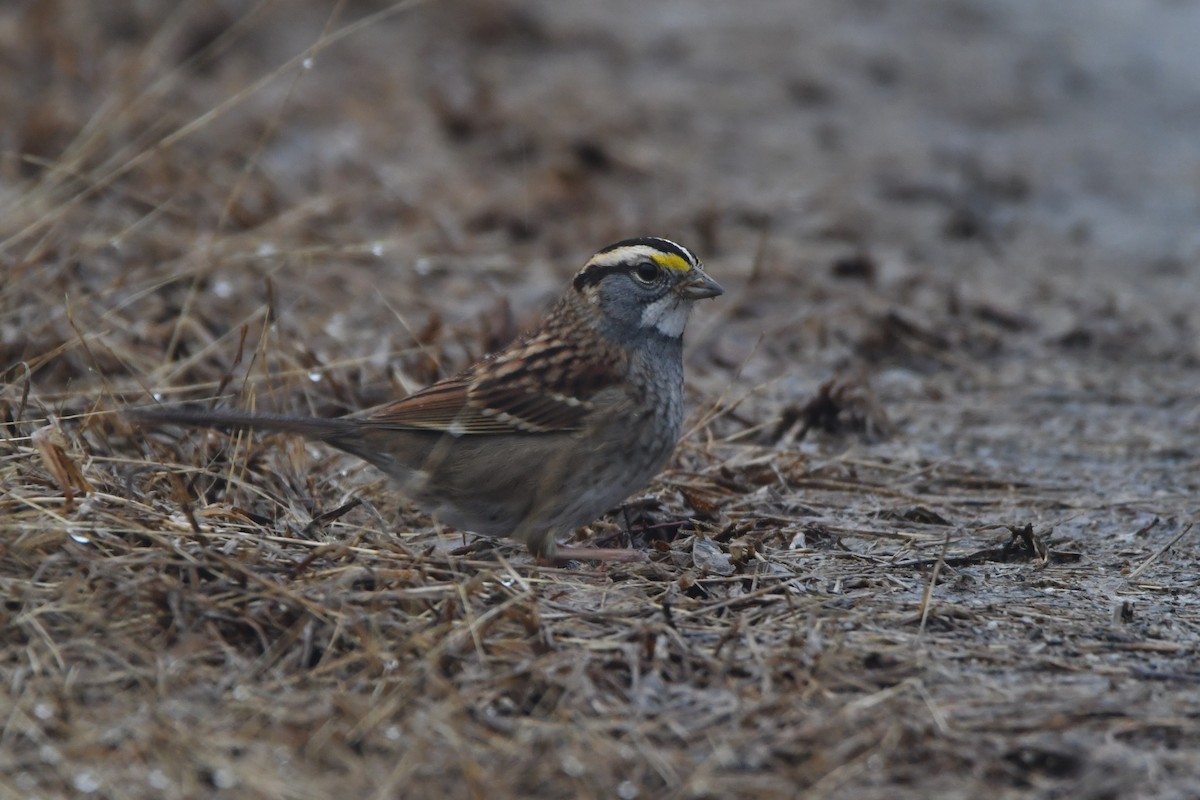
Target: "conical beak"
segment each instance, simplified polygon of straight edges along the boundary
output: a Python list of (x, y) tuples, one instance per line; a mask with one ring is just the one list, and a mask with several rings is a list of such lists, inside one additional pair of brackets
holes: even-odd
[(724, 290), (719, 284), (698, 268), (693, 268), (684, 280), (676, 288), (677, 293), (684, 298), (690, 300), (696, 300), (716, 297), (723, 294)]

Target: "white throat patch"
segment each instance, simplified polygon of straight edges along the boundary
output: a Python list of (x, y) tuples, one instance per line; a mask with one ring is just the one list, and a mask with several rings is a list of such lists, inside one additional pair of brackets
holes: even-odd
[(679, 338), (683, 335), (690, 311), (689, 303), (681, 299), (673, 293), (669, 293), (649, 304), (644, 310), (641, 319), (641, 326), (645, 328), (654, 327), (663, 335), (670, 338)]

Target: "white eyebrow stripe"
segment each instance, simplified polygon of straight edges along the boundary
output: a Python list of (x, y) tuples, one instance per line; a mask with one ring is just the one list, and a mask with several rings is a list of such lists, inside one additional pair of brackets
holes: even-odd
[[(591, 259), (589, 264), (602, 267), (610, 267), (633, 262), (639, 259), (652, 260), (655, 255), (676, 255), (668, 251), (646, 245), (629, 245), (598, 254)], [(681, 251), (692, 257), (687, 260), (693, 267), (697, 263), (695, 257), (686, 249), (679, 247)]]

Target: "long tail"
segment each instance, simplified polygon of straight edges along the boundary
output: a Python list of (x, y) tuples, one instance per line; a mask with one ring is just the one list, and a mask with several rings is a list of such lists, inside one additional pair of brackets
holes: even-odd
[(240, 430), (250, 429), (273, 430), (296, 433), (311, 439), (336, 443), (347, 438), (353, 438), (357, 425), (353, 420), (334, 418), (330, 419), (269, 414), (259, 414), (231, 411), (211, 411), (180, 407), (147, 406), (127, 409), (123, 414), (135, 423), (156, 425), (171, 424), (199, 427)]

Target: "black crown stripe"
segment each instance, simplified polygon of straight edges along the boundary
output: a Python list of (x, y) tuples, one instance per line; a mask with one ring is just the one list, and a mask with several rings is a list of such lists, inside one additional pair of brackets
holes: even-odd
[(620, 241), (603, 248), (596, 255), (603, 254), (623, 247), (636, 246), (648, 246), (681, 257), (690, 264), (697, 264), (697, 258), (685, 248), (669, 240), (656, 237), (639, 237)]

